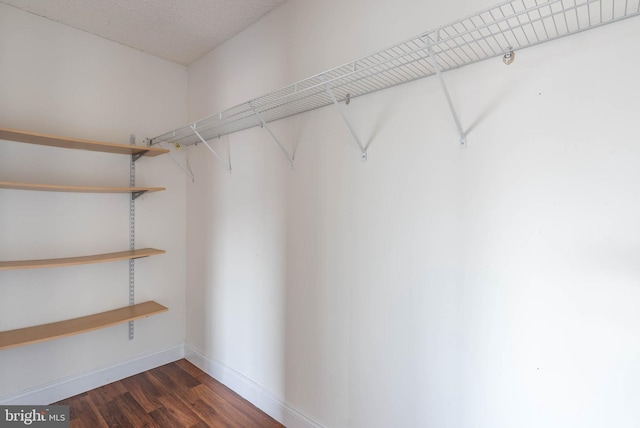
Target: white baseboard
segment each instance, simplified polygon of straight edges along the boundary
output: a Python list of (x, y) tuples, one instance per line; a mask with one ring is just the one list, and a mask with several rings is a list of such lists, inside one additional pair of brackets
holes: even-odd
[(183, 358), (185, 350), (183, 344), (175, 347), (143, 356), (129, 361), (105, 368), (90, 372), (79, 374), (13, 395), (0, 397), (0, 405), (45, 405), (59, 401), (90, 390), (125, 378)]
[(288, 428), (324, 428), (323, 426), (294, 408), (266, 389), (245, 376), (222, 363), (208, 358), (196, 350), (188, 346), (180, 345), (175, 347), (143, 356), (129, 361), (95, 371), (79, 374), (12, 395), (0, 397), (0, 405), (43, 405), (53, 403), (90, 390), (186, 357), (192, 363), (211, 376), (231, 389)]
[(228, 387), (282, 424), (289, 428), (324, 428), (318, 423), (286, 403), (281, 399), (263, 387), (242, 374), (218, 361), (212, 360), (206, 357), (198, 351), (185, 344), (185, 358), (193, 364), (215, 379)]

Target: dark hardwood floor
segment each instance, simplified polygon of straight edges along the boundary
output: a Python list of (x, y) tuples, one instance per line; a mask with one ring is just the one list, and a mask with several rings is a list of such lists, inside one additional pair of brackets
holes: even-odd
[(226, 387), (187, 361), (183, 359), (104, 386), (56, 403), (70, 405), (70, 427), (104, 428), (129, 427), (166, 427), (175, 428), (234, 427), (243, 428), (284, 427), (282, 425)]

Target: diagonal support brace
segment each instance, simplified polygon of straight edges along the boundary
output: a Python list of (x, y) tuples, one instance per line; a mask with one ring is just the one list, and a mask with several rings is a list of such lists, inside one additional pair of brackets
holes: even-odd
[(232, 173), (231, 164), (227, 165), (217, 153), (213, 149), (201, 135), (196, 129), (196, 125), (195, 124), (190, 127), (198, 138), (218, 160), (225, 168), (230, 174)]
[[(169, 156), (173, 161), (179, 167), (191, 178), (193, 183), (195, 180), (195, 178), (190, 168), (187, 168), (183, 167), (177, 159), (169, 152), (168, 154)], [(147, 146), (151, 146), (151, 140), (149, 139), (145, 139), (145, 142)], [(163, 144), (163, 142), (158, 142), (160, 143), (157, 143), (160, 147), (166, 149), (166, 148)], [(187, 167), (188, 167), (188, 163), (187, 162)]]
[(361, 142), (350, 123), (342, 107), (338, 102), (333, 92), (329, 86), (325, 82), (325, 89), (338, 111), (358, 146), (361, 152), (361, 160), (366, 163), (367, 159), (367, 153), (366, 149)]
[(133, 192), (131, 193), (132, 197), (132, 200), (136, 200), (137, 198), (141, 196), (145, 193), (147, 192), (147, 190), (143, 190), (141, 191)]
[(294, 163), (294, 157), (290, 155), (283, 145), (277, 137), (268, 126), (266, 122), (263, 118), (254, 107), (253, 104), (249, 104), (253, 112), (259, 120), (262, 127), (267, 130), (270, 135), (275, 142), (286, 157), (293, 169)]
[(132, 159), (134, 163), (135, 162), (146, 154), (149, 150), (144, 150), (140, 152), (132, 155)]
[(436, 74), (437, 75), (449, 106), (451, 113), (460, 136), (460, 143), (462, 146), (466, 146), (466, 136), (463, 130), (445, 82), (442, 75), (442, 71), (433, 48), (433, 44), (428, 35), (422, 37), (423, 41), (427, 47), (427, 51), (429, 55)]

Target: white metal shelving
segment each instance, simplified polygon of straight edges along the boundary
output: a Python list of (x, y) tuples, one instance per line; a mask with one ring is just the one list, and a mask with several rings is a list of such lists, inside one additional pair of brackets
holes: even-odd
[[(256, 98), (196, 122), (150, 139), (148, 144), (175, 143), (187, 146), (253, 127), (266, 125), (270, 122), (356, 97), (477, 62), (492, 57), (507, 55), (511, 52), (640, 14), (640, 0), (510, 0), (411, 38), (388, 48), (310, 77), (268, 94)], [(463, 144), (464, 134), (449, 100)], [(366, 160), (366, 152), (356, 138)], [(291, 157), (283, 149), (291, 162)], [(446, 87), (441, 79), (446, 94)], [(269, 131), (279, 144), (277, 138)]]

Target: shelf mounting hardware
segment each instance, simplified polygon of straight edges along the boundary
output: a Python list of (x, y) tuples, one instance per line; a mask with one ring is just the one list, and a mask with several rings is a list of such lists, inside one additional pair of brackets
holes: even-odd
[(262, 128), (263, 128), (267, 131), (283, 153), (287, 158), (292, 168), (294, 167), (294, 156), (291, 156), (277, 137), (272, 131), (269, 127), (266, 122), (256, 109), (252, 102), (250, 102), (251, 109), (260, 122)]
[(144, 191), (132, 192), (132, 201), (136, 199), (148, 191), (146, 190), (142, 190)]
[(230, 174), (232, 173), (231, 164), (227, 165), (217, 153), (213, 149), (196, 129), (196, 125), (194, 122), (194, 124), (190, 126), (193, 132), (198, 138), (208, 149), (215, 157), (227, 170)]
[(503, 60), (504, 64), (509, 65), (513, 63), (515, 59), (515, 53), (511, 47), (508, 47), (503, 57)]
[[(460, 144), (464, 147), (466, 147), (466, 136), (463, 130), (452, 100), (442, 75), (442, 71), (435, 52), (434, 51), (432, 42), (429, 34), (428, 34), (421, 37), (426, 46), (433, 67), (445, 96), (458, 131), (460, 136)], [(440, 40), (440, 33), (439, 30), (435, 32), (437, 42)]]
[[(135, 250), (135, 199), (145, 192), (141, 192), (133, 192), (131, 197), (129, 206), (130, 246), (130, 250)], [(135, 303), (135, 263), (134, 259), (129, 259), (129, 306), (133, 306)], [(135, 187), (135, 177), (136, 173), (135, 168), (136, 155), (131, 155), (130, 166), (130, 187)], [(128, 321), (128, 332), (129, 340), (134, 340), (134, 321)], [(135, 135), (131, 134), (130, 137), (130, 145), (135, 146)]]
[(144, 156), (149, 150), (144, 150), (136, 154), (133, 154), (132, 157), (133, 162), (135, 162), (140, 158)]
[[(169, 151), (168, 155), (192, 180), (193, 183), (195, 179), (195, 178), (187, 163), (187, 168), (183, 167), (178, 160), (174, 157), (170, 151)], [(147, 146), (151, 146), (151, 140), (147, 138), (146, 140), (145, 138), (145, 143)], [(165, 147), (162, 142), (158, 144), (160, 147), (165, 148)], [(175, 143), (178, 144), (179, 146), (179, 143)]]
[[(327, 83), (325, 81), (325, 89), (334, 105), (338, 111), (343, 120), (350, 132), (352, 136), (359, 148), (361, 152), (361, 160), (365, 163), (367, 160), (367, 153), (366, 148), (361, 142), (355, 131), (351, 125), (342, 107), (338, 102), (336, 97), (334, 93)], [(346, 103), (349, 103), (351, 98), (350, 94), (347, 94)], [(323, 81), (325, 79), (321, 76)]]

